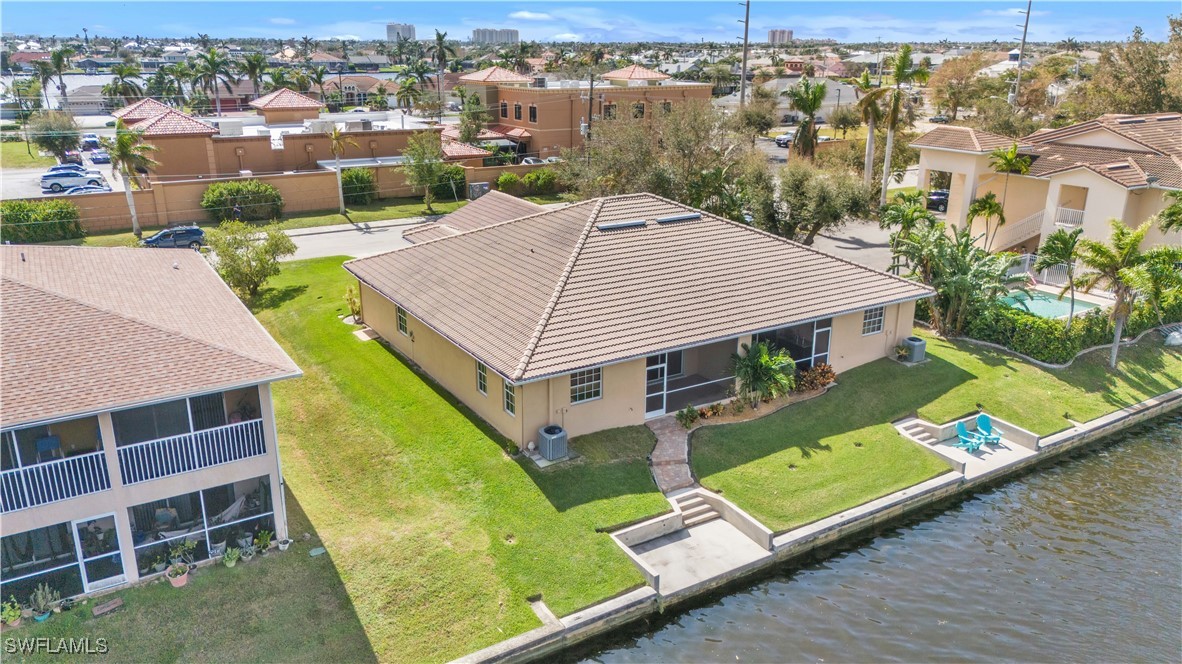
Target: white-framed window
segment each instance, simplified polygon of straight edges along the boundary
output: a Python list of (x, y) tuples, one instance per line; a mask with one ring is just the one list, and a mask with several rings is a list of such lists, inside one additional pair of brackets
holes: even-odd
[(487, 396), (487, 366), (477, 360), (476, 365), (476, 384), (479, 392)]
[(505, 411), (514, 417), (516, 413), (516, 399), (515, 386), (505, 380), (503, 391), (503, 406)]
[(409, 335), (408, 329), (407, 316), (405, 310), (399, 306), (396, 306), (397, 323), (398, 331), (404, 335)]
[(880, 333), (883, 328), (885, 307), (875, 307), (864, 311), (863, 327), (862, 332), (863, 336)]
[(574, 404), (601, 398), (602, 394), (602, 376), (601, 367), (570, 373), (570, 402)]

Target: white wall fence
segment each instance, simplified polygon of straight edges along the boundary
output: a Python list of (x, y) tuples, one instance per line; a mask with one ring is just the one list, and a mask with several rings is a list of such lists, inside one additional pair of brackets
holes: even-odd
[(245, 422), (235, 423), (171, 437), (118, 447), (118, 455), (123, 484), (129, 485), (260, 455), (266, 454), (262, 420), (258, 419)]
[(6, 513), (67, 499), (112, 488), (110, 478), (103, 451), (99, 451), (3, 471), (0, 475), (0, 513)]

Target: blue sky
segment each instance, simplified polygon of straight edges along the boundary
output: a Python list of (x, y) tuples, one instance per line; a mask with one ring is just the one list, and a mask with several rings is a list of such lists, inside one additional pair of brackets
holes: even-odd
[[(189, 36), (204, 32), (217, 37), (249, 36), (279, 38), (307, 35), (320, 39), (340, 37), (359, 39), (385, 38), (385, 22), (414, 22), (420, 38), (430, 37), (434, 29), (446, 30), (450, 37), (467, 38), (475, 27), (518, 28), (523, 39), (603, 41), (734, 41), (741, 37), (742, 8), (735, 2), (678, 2), (554, 1), (543, 3), (495, 1), (481, 2), (450, 2), (443, 0), (384, 2), (256, 2), (92, 1), (84, 3), (37, 0), (1, 0), (0, 27), (7, 33), (75, 34), (86, 28), (98, 35)], [(954, 41), (1012, 40), (1019, 36), (1024, 0), (901, 2), (834, 1), (820, 2), (754, 0), (752, 4), (752, 33), (762, 40), (769, 28), (792, 28), (798, 37), (824, 37), (847, 41), (917, 41), (947, 39)], [(1087, 2), (1035, 0), (1030, 31), (1032, 41), (1059, 40), (1070, 36), (1079, 40), (1124, 39), (1136, 24), (1142, 26), (1151, 39), (1165, 39), (1167, 14), (1180, 12), (1179, 0), (1154, 1), (1112, 0)]]

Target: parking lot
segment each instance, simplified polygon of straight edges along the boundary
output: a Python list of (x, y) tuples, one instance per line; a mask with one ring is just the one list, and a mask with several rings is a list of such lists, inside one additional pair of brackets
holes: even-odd
[[(5, 168), (0, 176), (2, 183), (0, 190), (0, 195), (3, 199), (28, 198), (55, 195), (51, 192), (41, 190), (40, 183), (41, 176), (46, 172), (46, 168), (18, 169)], [(123, 192), (123, 185), (119, 177), (113, 173), (109, 164), (91, 164), (88, 159), (85, 164), (85, 168), (99, 171), (114, 191)], [(82, 198), (85, 194), (76, 196)]]

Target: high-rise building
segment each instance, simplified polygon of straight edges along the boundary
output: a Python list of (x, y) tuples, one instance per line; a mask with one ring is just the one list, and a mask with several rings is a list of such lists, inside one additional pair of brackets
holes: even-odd
[(387, 23), (387, 41), (395, 41), (400, 38), (412, 40), (416, 40), (416, 32), (414, 24), (391, 23)]
[(472, 42), (476, 44), (501, 44), (505, 43), (514, 44), (519, 42), (519, 31), (515, 29), (474, 29), (472, 32)]
[(768, 31), (768, 42), (772, 45), (790, 44), (793, 40), (793, 31), (786, 29), (773, 29)]

